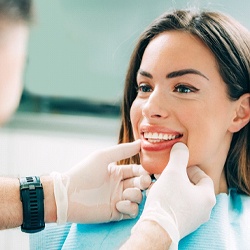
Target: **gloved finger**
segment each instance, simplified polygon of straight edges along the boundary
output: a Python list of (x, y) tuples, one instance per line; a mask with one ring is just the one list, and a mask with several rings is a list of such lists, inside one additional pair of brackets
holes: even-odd
[(142, 175), (149, 175), (149, 174), (141, 165), (135, 164), (130, 164), (128, 165), (119, 165), (120, 171), (121, 169), (123, 179), (125, 179), (133, 177), (138, 177)]
[(213, 182), (211, 178), (202, 170), (197, 166), (192, 166), (188, 168), (187, 169), (187, 173), (189, 178), (191, 182), (198, 186), (206, 186), (213, 187)]
[(191, 182), (198, 186), (202, 187), (205, 191), (206, 190), (207, 195), (209, 195), (210, 199), (207, 199), (207, 207), (212, 207), (215, 205), (216, 201), (214, 189), (214, 184), (211, 178), (203, 171), (197, 166), (192, 166), (187, 169), (188, 176)]
[(170, 157), (168, 165), (171, 165), (167, 168), (172, 167), (180, 166), (183, 167), (186, 169), (188, 161), (189, 156), (189, 152), (188, 148), (184, 143), (180, 142), (176, 143), (175, 143), (170, 152)]
[(188, 162), (189, 156), (189, 152), (188, 147), (183, 143), (179, 142), (175, 144), (174, 145), (170, 152), (170, 159), (166, 169), (177, 169), (175, 168), (181, 169), (179, 168), (185, 169), (185, 173)]
[(129, 214), (122, 214), (122, 218), (119, 220), (122, 220), (133, 219), (137, 217), (137, 215), (134, 216), (133, 214), (132, 218)]
[(132, 202), (137, 203), (139, 204), (142, 200), (142, 193), (140, 189), (138, 188), (128, 188), (123, 191), (123, 200), (128, 200)]
[(138, 215), (139, 207), (137, 203), (134, 203), (128, 200), (125, 200), (117, 202), (116, 207), (116, 208), (119, 212), (123, 214), (123, 219), (135, 218)]
[(136, 141), (129, 143), (124, 143), (114, 146), (104, 149), (100, 152), (103, 164), (107, 164), (118, 161), (124, 159), (128, 158), (138, 153), (139, 153), (141, 140), (136, 140)]
[(133, 188), (135, 187), (141, 189), (139, 190), (144, 190), (148, 188), (151, 183), (151, 177), (148, 175), (140, 175), (142, 176), (127, 179), (123, 181), (123, 186), (124, 190), (128, 188)]
[(192, 183), (196, 185), (197, 184), (204, 178), (208, 177), (205, 173), (205, 172), (201, 170), (198, 166), (191, 166), (187, 168), (187, 173), (189, 178)]

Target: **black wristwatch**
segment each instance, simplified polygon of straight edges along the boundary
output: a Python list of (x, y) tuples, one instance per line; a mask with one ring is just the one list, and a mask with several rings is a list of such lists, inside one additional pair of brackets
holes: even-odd
[(30, 177), (22, 177), (18, 180), (20, 180), (20, 195), (23, 207), (23, 224), (21, 225), (21, 229), (23, 232), (30, 233), (35, 233), (40, 231), (44, 229), (45, 228), (44, 215), (44, 196), (43, 189), (42, 185), (38, 176), (34, 176)]

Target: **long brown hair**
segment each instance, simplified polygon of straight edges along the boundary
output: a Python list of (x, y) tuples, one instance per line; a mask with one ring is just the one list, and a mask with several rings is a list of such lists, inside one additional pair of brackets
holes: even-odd
[[(130, 109), (133, 102), (136, 97), (136, 77), (144, 51), (151, 40), (159, 34), (165, 31), (176, 30), (186, 32), (196, 36), (204, 42), (210, 49), (216, 58), (220, 74), (227, 87), (228, 93), (228, 97), (232, 100), (236, 100), (246, 93), (250, 93), (250, 32), (238, 22), (231, 17), (221, 13), (216, 12), (189, 10), (176, 10), (174, 11), (165, 13), (158, 18), (142, 33), (132, 54), (129, 65), (126, 77), (122, 109), (122, 122), (120, 130), (119, 143), (130, 142), (134, 140), (132, 128), (130, 120)], [(229, 188), (235, 187), (240, 192), (250, 196), (250, 125), (249, 123), (238, 132), (234, 134), (232, 140), (225, 166), (226, 177)], [(137, 156), (124, 160), (122, 164), (139, 163), (139, 157)]]

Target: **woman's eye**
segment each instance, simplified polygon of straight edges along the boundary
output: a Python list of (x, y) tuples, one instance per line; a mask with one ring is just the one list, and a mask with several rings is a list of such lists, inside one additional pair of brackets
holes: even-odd
[(186, 93), (197, 92), (198, 90), (197, 88), (189, 86), (183, 85), (180, 84), (180, 85), (175, 86), (174, 88), (174, 92), (182, 93)]
[(152, 89), (149, 85), (145, 84), (140, 84), (137, 88), (137, 92), (152, 92)]

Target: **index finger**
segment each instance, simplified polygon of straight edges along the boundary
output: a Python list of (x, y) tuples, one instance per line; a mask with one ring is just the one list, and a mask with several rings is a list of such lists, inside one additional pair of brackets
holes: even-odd
[(141, 140), (136, 140), (136, 141), (128, 143), (124, 143), (113, 146), (105, 149), (100, 152), (101, 156), (102, 158), (103, 156), (104, 165), (105, 163), (107, 164), (125, 159), (137, 154), (140, 150), (140, 144)]

